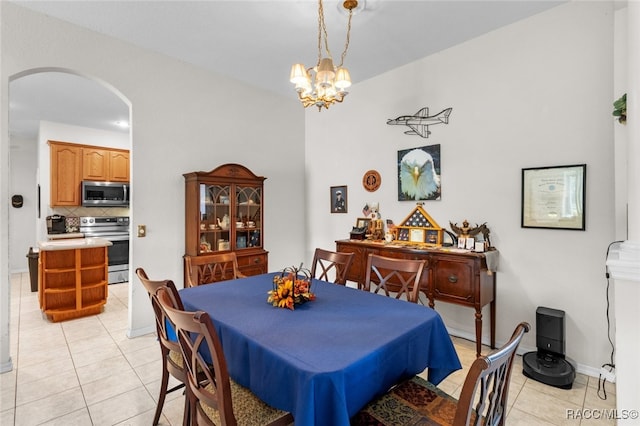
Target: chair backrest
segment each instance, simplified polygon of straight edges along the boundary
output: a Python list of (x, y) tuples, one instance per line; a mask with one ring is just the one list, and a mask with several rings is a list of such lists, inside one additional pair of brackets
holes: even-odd
[(318, 279), (326, 281), (332, 281), (337, 284), (345, 284), (348, 271), (353, 260), (354, 254), (350, 253), (335, 252), (326, 250), (320, 248), (316, 248), (312, 265), (311, 276)]
[(498, 350), (486, 356), (481, 356), (474, 361), (466, 377), (460, 396), (453, 425), (457, 426), (468, 425), (504, 425), (507, 412), (507, 403), (509, 386), (514, 357), (517, 349), (525, 333), (530, 330), (530, 325), (523, 321), (516, 328), (509, 341)]
[(147, 291), (154, 311), (157, 333), (161, 345), (168, 350), (173, 350), (180, 354), (180, 347), (175, 336), (174, 328), (167, 318), (165, 313), (159, 305), (156, 294), (159, 288), (166, 287), (176, 302), (176, 306), (183, 310), (182, 302), (175, 284), (170, 280), (150, 280), (143, 268), (137, 268), (135, 272), (141, 282)]
[(395, 298), (399, 299), (404, 295), (409, 302), (417, 303), (420, 289), (420, 283), (423, 271), (425, 267), (425, 260), (398, 259), (385, 257), (373, 254), (369, 254), (366, 271), (364, 290), (376, 293), (384, 292), (385, 296), (391, 296), (391, 293), (395, 293)]
[(185, 260), (187, 275), (187, 281), (186, 286), (191, 287), (215, 282), (240, 278), (245, 276), (239, 271), (237, 259), (235, 252), (224, 252), (198, 256), (186, 256)]
[[(165, 288), (159, 288), (157, 295), (160, 305), (177, 329), (178, 338), (186, 366), (189, 395), (193, 415), (200, 409), (197, 400), (219, 411), (222, 425), (237, 424), (233, 411), (230, 380), (225, 359), (219, 338), (208, 314), (202, 311), (188, 312), (178, 308), (169, 291)], [(203, 354), (211, 354), (211, 365), (204, 359)]]

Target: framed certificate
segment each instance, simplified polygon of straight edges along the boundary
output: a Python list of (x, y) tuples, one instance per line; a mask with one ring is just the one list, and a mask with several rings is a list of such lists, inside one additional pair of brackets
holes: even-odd
[(526, 228), (564, 229), (573, 230), (585, 230), (586, 163), (578, 165), (559, 166), (522, 169), (522, 192), (521, 215), (521, 227)]
[(424, 243), (425, 241), (425, 229), (420, 229), (414, 228), (409, 230), (409, 241), (411, 242)]

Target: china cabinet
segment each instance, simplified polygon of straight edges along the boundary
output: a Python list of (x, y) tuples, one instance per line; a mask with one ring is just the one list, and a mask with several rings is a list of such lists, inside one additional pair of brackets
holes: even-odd
[(264, 228), (263, 215), (263, 183), (266, 177), (256, 176), (250, 169), (238, 164), (224, 164), (209, 172), (193, 172), (184, 174), (185, 182), (185, 257), (199, 256), (219, 252), (235, 251), (240, 271), (246, 275), (255, 275), (267, 272), (268, 252), (263, 249), (263, 232)]

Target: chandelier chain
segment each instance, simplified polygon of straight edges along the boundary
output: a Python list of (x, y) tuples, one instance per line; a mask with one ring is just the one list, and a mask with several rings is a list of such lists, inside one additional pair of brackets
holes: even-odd
[[(294, 64), (291, 69), (290, 82), (295, 83), (295, 89), (304, 107), (317, 106), (319, 111), (323, 108), (327, 109), (332, 104), (342, 102), (348, 93), (346, 89), (352, 85), (348, 70), (343, 66), (350, 42), (350, 36), (353, 11), (358, 5), (358, 0), (344, 0), (343, 7), (349, 11), (346, 39), (340, 62), (337, 68), (334, 64), (329, 46), (327, 30), (325, 20), (323, 0), (318, 0), (318, 37), (317, 41), (318, 57), (315, 67), (306, 68), (302, 63)], [(323, 58), (323, 43), (326, 56)]]
[(323, 4), (322, 0), (319, 0), (318, 13), (318, 58), (317, 65), (318, 67), (322, 58), (322, 40), (324, 37), (325, 50), (329, 58), (332, 58), (332, 56), (329, 48), (327, 32), (324, 17), (324, 13)]
[(338, 67), (342, 67), (344, 62), (349, 45), (350, 39), (351, 23), (353, 14), (353, 10), (349, 8), (349, 13), (347, 29), (347, 33), (346, 37), (345, 46), (341, 56), (341, 60), (339, 65), (338, 66)]

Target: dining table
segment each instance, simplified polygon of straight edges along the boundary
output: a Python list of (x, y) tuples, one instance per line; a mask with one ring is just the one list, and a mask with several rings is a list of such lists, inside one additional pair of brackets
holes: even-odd
[(429, 381), (435, 385), (462, 366), (440, 315), (429, 307), (315, 279), (311, 282), (311, 290), (315, 295), (315, 300), (296, 306), (294, 310), (276, 307), (267, 302), (268, 291), (273, 290), (274, 272), (250, 277), (186, 288), (179, 291), (185, 310), (208, 312), (221, 342), (230, 377), (269, 405), (292, 413), (296, 425), (349, 425), (350, 418), (372, 400), (400, 381), (427, 370)]

